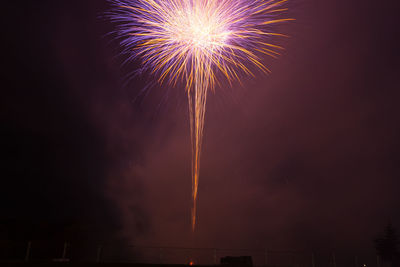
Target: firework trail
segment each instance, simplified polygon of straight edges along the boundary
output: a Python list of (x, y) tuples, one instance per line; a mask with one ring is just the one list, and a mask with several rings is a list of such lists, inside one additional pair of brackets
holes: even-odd
[(109, 0), (115, 8), (110, 13), (110, 19), (118, 24), (117, 34), (121, 39), (121, 44), (129, 55), (127, 60), (142, 59), (142, 69), (150, 72), (157, 77), (159, 83), (167, 82), (171, 86), (181, 83), (185, 86), (188, 99), (192, 148), (192, 230), (195, 230), (201, 152), (207, 94), (209, 90), (213, 90), (223, 78), (230, 84), (244, 75), (254, 76), (252, 69), (259, 69), (264, 72), (270, 72), (261, 62), (263, 54), (273, 57), (277, 57), (283, 48), (270, 42), (271, 38), (285, 35), (274, 32), (273, 27), (277, 23), (294, 20), (290, 18), (281, 18), (283, 12), (288, 11), (284, 6), (286, 0), (114, 0)]

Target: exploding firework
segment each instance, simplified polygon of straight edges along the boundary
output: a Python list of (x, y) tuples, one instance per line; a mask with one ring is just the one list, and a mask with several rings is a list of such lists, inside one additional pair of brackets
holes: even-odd
[(188, 99), (192, 148), (192, 230), (195, 230), (201, 152), (207, 94), (209, 90), (214, 90), (223, 78), (230, 84), (234, 81), (239, 81), (243, 75), (253, 75), (254, 68), (265, 72), (269, 72), (268, 68), (263, 65), (262, 60), (263, 55), (278, 57), (281, 47), (270, 42), (271, 38), (278, 36), (286, 36), (273, 31), (273, 25), (294, 19), (280, 17), (287, 9), (283, 6), (287, 0), (156, 0), (110, 0), (114, 7), (110, 17), (112, 21), (118, 23), (117, 33), (121, 38), (121, 44), (129, 54), (128, 60), (140, 58), (142, 62), (142, 69), (151, 72), (158, 79), (159, 83), (168, 83), (171, 87), (181, 83), (185, 86)]

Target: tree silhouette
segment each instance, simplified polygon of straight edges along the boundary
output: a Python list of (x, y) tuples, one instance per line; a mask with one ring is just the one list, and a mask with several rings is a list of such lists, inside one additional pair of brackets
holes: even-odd
[(399, 242), (398, 237), (396, 231), (393, 226), (389, 223), (386, 227), (382, 235), (374, 240), (375, 246), (377, 253), (381, 259), (385, 262), (391, 262), (393, 267), (394, 266), (396, 259), (398, 255), (398, 244)]

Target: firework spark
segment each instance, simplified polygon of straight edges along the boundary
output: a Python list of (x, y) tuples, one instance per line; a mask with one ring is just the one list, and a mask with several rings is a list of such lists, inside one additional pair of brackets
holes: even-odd
[(142, 68), (154, 74), (160, 83), (166, 82), (173, 87), (179, 82), (184, 84), (188, 99), (192, 148), (192, 230), (195, 231), (200, 162), (207, 94), (208, 90), (216, 88), (222, 78), (226, 79), (230, 84), (244, 75), (254, 76), (253, 69), (259, 69), (264, 72), (270, 72), (261, 62), (262, 54), (277, 57), (282, 47), (271, 43), (271, 37), (286, 36), (273, 31), (273, 25), (294, 19), (288, 18), (281, 18), (281, 14), (287, 10), (283, 6), (287, 0), (109, 0), (115, 6), (111, 14), (111, 20), (118, 23), (117, 33), (122, 39), (121, 44), (129, 54), (128, 61), (138, 58), (142, 59)]

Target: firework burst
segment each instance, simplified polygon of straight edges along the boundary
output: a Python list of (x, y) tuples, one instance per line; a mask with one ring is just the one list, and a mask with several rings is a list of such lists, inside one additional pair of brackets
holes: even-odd
[(271, 43), (271, 37), (284, 36), (272, 30), (275, 24), (294, 19), (280, 17), (287, 9), (283, 7), (287, 0), (138, 0), (110, 0), (114, 7), (110, 17), (112, 21), (119, 23), (117, 32), (121, 39), (121, 44), (129, 54), (128, 60), (141, 58), (143, 70), (153, 73), (160, 83), (167, 82), (170, 86), (174, 86), (179, 82), (185, 86), (188, 98), (192, 147), (192, 231), (196, 228), (196, 213), (201, 152), (207, 94), (208, 90), (212, 90), (219, 84), (222, 78), (226, 79), (230, 84), (244, 75), (254, 76), (253, 70), (258, 69), (264, 72), (269, 72), (268, 68), (262, 64), (263, 55), (277, 57), (282, 47)]

